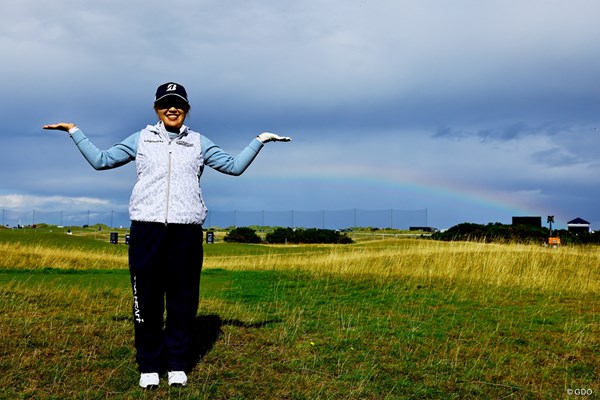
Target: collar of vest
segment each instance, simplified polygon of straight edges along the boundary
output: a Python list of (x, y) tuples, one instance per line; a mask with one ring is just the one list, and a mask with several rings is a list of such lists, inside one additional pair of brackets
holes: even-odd
[[(153, 125), (147, 125), (146, 130), (147, 130), (155, 134), (159, 134), (164, 133), (169, 137), (169, 133), (164, 127), (163, 121), (159, 121), (156, 125), (152, 126)], [(189, 129), (186, 125), (182, 125), (179, 136), (186, 136), (188, 133)]]

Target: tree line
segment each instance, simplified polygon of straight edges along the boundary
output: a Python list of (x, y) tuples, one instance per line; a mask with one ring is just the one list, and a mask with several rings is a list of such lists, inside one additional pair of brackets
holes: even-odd
[[(266, 234), (265, 242), (273, 244), (282, 244), (286, 243), (297, 244), (301, 243), (310, 244), (322, 243), (329, 244), (344, 244), (353, 243), (353, 240), (344, 233), (334, 230), (311, 228), (307, 229), (297, 228), (277, 228), (273, 231)], [(225, 242), (248, 243), (259, 243), (263, 242), (254, 229), (247, 227), (238, 227), (228, 232), (224, 238)]]
[(470, 241), (524, 243), (547, 243), (549, 237), (559, 237), (562, 245), (571, 244), (600, 244), (600, 232), (594, 232), (590, 233), (584, 232), (575, 233), (564, 229), (551, 231), (547, 228), (521, 224), (513, 225), (509, 225), (498, 223), (490, 223), (486, 225), (471, 223), (462, 223), (442, 232), (437, 232), (432, 235), (432, 239), (447, 241)]

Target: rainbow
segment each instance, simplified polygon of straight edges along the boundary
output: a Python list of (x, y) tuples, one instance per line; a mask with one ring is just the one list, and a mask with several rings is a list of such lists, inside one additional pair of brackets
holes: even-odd
[(536, 202), (540, 196), (538, 191), (511, 193), (500, 191), (493, 191), (469, 187), (454, 182), (450, 184), (442, 181), (436, 181), (429, 177), (399, 176), (388, 173), (374, 173), (367, 171), (357, 171), (353, 176), (349, 175), (347, 170), (339, 174), (329, 170), (324, 173), (311, 173), (289, 177), (285, 180), (298, 180), (306, 182), (317, 182), (324, 185), (337, 185), (350, 186), (355, 185), (372, 188), (375, 194), (382, 188), (393, 191), (403, 190), (433, 197), (451, 198), (456, 201), (483, 207), (501, 210), (508, 214), (521, 216), (526, 215), (541, 215), (540, 209), (545, 208)]

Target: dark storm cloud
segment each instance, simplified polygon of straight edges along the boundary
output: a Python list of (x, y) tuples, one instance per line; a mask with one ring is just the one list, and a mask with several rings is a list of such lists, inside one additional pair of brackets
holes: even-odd
[[(451, 5), (437, 1), (253, 1), (145, 2), (89, 1), (85, 3), (59, 0), (50, 3), (23, 0), (4, 9), (0, 37), (3, 53), (0, 143), (3, 152), (0, 167), (0, 205), (13, 207), (37, 204), (74, 204), (67, 199), (95, 199), (105, 207), (125, 207), (134, 177), (133, 165), (117, 171), (97, 172), (87, 166), (68, 138), (40, 131), (43, 124), (66, 120), (76, 122), (99, 147), (106, 148), (156, 120), (151, 108), (155, 86), (173, 79), (187, 87), (193, 107), (188, 123), (234, 154), (263, 129), (295, 137), (289, 146), (268, 146), (247, 173), (238, 180), (208, 173), (205, 185), (223, 204), (276, 209), (302, 206), (309, 209), (352, 205), (365, 208), (421, 204), (442, 210), (465, 209), (456, 215), (438, 213), (442, 225), (456, 223), (471, 212), (479, 217), (484, 214), (458, 198), (452, 208), (442, 193), (433, 196), (418, 184), (466, 193), (475, 198), (499, 198), (508, 208), (499, 214), (527, 205), (535, 212), (568, 216), (579, 215), (600, 225), (600, 212), (576, 192), (598, 197), (600, 166), (595, 155), (600, 139), (593, 129), (600, 126), (600, 49), (591, 38), (600, 37), (599, 4), (594, 1), (538, 1), (518, 2), (461, 0)], [(325, 175), (335, 179), (379, 179), (383, 174), (392, 182), (409, 182), (417, 185), (410, 191), (380, 187), (384, 197), (362, 183), (319, 196), (316, 182)], [(298, 177), (295, 195), (286, 197), (278, 185), (257, 186), (255, 182), (281, 176)]]

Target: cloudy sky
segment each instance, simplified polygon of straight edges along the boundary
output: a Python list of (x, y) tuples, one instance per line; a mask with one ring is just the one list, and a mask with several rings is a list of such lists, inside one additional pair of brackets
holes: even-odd
[(554, 216), (558, 227), (579, 216), (600, 228), (600, 160), (596, 154), (600, 144), (600, 3), (595, 0), (484, 0), (374, 0), (298, 0), (129, 1), (20, 0), (2, 8), (3, 22), (0, 26), (1, 69), (0, 202), (4, 214), (87, 210), (125, 212), (136, 172), (133, 163), (115, 170), (98, 172), (90, 168), (66, 134), (41, 130), (43, 124), (64, 121), (75, 122), (98, 147), (107, 148), (156, 120), (151, 106), (157, 85), (173, 80), (186, 86), (193, 107), (186, 123), (234, 154), (263, 130), (294, 137), (291, 143), (268, 143), (252, 166), (239, 178), (207, 171), (203, 177), (203, 192), (210, 210), (427, 210), (426, 224), (443, 229), (462, 222), (510, 222), (513, 215)]

